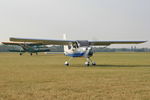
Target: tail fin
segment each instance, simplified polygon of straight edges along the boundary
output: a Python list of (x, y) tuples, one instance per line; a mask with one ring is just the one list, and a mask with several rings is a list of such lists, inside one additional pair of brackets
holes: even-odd
[(63, 34), (63, 39), (66, 40), (66, 34)]
[[(68, 49), (68, 46), (66, 45), (64, 45), (64, 51), (65, 53)], [(66, 40), (66, 34), (63, 34), (63, 39)]]

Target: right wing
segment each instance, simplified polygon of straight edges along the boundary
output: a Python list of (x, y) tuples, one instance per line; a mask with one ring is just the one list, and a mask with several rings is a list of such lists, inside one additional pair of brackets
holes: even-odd
[(69, 43), (75, 42), (77, 41), (71, 40), (60, 40), (46, 39), (39, 39), (25, 38), (15, 38), (11, 37), (10, 40), (10, 41), (23, 42), (34, 42), (41, 43), (47, 45), (69, 45)]
[(33, 46), (44, 45), (41, 43), (36, 43), (26, 42), (28, 43), (20, 42), (1, 42), (2, 44), (7, 45), (18, 45), (19, 46), (27, 44), (28, 45)]
[(138, 44), (143, 43), (148, 41), (89, 41), (89, 44), (93, 46), (99, 46), (103, 45), (108, 46), (112, 44)]

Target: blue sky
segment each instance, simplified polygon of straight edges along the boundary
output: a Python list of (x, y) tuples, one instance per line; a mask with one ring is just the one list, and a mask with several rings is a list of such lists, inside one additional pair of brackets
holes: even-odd
[[(8, 41), (9, 37), (28, 37), (32, 38), (61, 39), (63, 34), (67, 34), (68, 39), (99, 40), (150, 40), (150, 4), (150, 0), (0, 0), (0, 41)], [(142, 47), (148, 47), (150, 46), (149, 42), (144, 44), (138, 45), (135, 46)], [(129, 47), (132, 45), (118, 45), (120, 46), (114, 45), (117, 47)]]

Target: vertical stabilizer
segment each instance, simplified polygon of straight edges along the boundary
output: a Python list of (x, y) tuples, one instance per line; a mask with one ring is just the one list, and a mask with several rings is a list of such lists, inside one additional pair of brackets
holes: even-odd
[[(68, 46), (66, 45), (64, 45), (64, 54), (67, 50), (68, 52)], [(63, 34), (63, 39), (66, 40), (66, 34)]]
[(66, 34), (63, 34), (63, 39), (66, 40)]

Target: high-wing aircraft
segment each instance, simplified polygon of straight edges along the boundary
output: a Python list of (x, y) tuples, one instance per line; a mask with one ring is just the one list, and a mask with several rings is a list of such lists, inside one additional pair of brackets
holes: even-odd
[(31, 56), (33, 53), (36, 53), (37, 56), (38, 52), (48, 52), (51, 50), (49, 48), (41, 43), (37, 43), (25, 42), (27, 43), (21, 42), (2, 42), (2, 44), (7, 45), (11, 45), (12, 47), (12, 45), (16, 46), (20, 46), (22, 48), (19, 50), (8, 50), (11, 52), (21, 52), (18, 54), (23, 55), (23, 53), (27, 52), (30, 53)]
[(86, 66), (92, 65), (96, 65), (96, 63), (91, 60), (90, 57), (92, 57), (94, 52), (92, 48), (92, 46), (108, 46), (112, 44), (138, 44), (146, 42), (147, 41), (96, 41), (80, 40), (66, 40), (66, 35), (64, 35), (64, 40), (60, 40), (48, 39), (40, 39), (24, 38), (16, 38), (12, 37), (11, 36), (10, 41), (23, 42), (28, 42), (39, 43), (53, 45), (64, 45), (64, 53), (66, 56), (70, 56), (71, 57), (68, 61), (65, 62), (65, 65), (68, 66), (69, 66), (69, 61), (70, 63), (71, 58), (75, 57), (85, 57), (87, 61), (85, 63)]

